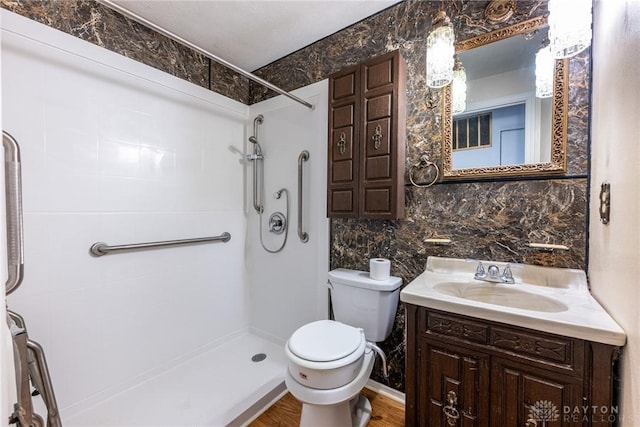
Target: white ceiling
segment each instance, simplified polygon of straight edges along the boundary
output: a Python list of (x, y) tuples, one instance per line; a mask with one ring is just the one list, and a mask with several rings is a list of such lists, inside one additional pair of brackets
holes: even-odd
[(398, 2), (398, 0), (114, 0), (113, 2), (126, 9), (245, 70), (253, 71), (382, 10)]

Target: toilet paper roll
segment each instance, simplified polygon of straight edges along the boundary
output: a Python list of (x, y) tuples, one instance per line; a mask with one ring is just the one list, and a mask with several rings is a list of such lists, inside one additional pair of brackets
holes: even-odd
[(370, 278), (376, 280), (387, 280), (390, 276), (390, 260), (383, 258), (371, 258), (370, 261)]

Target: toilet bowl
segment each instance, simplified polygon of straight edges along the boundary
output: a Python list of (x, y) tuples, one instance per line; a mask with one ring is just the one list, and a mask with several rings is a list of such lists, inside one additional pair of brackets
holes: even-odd
[(368, 380), (374, 365), (375, 355), (370, 343), (366, 342), (363, 331), (336, 321), (322, 320), (307, 324), (296, 331), (287, 342), (285, 349), (289, 362), (285, 378), (286, 385), (290, 393), (303, 403), (300, 427), (340, 427), (363, 426), (368, 422), (371, 412), (371, 406), (367, 399), (358, 395)]
[(337, 269), (328, 273), (335, 320), (319, 320), (302, 326), (292, 334), (284, 347), (288, 360), (285, 382), (290, 393), (302, 403), (301, 427), (364, 427), (371, 416), (371, 405), (365, 397), (360, 395), (373, 369), (376, 353), (380, 354), (386, 375), (386, 359), (381, 349), (373, 341), (382, 341), (388, 337), (395, 317), (400, 287), (402, 282), (400, 278), (392, 276), (384, 280), (374, 280), (365, 272), (343, 269)]
[(371, 404), (364, 396), (360, 395), (372, 372), (376, 354), (368, 348), (364, 356), (362, 365), (354, 380), (340, 387), (333, 389), (314, 389), (303, 385), (296, 381), (288, 369), (285, 375), (285, 383), (290, 393), (303, 404), (300, 422), (300, 427), (364, 427), (368, 422), (371, 416)]

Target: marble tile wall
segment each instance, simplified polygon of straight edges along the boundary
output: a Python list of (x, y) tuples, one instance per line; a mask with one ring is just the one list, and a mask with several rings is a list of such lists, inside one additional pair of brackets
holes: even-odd
[[(405, 284), (415, 278), (423, 269), (428, 256), (470, 257), (559, 267), (586, 268), (588, 159), (589, 147), (590, 50), (570, 60), (567, 174), (549, 179), (498, 180), (478, 182), (439, 183), (429, 188), (405, 187), (407, 212), (406, 219), (399, 221), (331, 220), (330, 252), (331, 268), (341, 267), (367, 270), (369, 257), (389, 257), (392, 261), (392, 273), (403, 278)], [(438, 163), (441, 157), (440, 93), (426, 88), (424, 75), (425, 43), (433, 17), (443, 6), (451, 19), (460, 40), (548, 13), (545, 0), (519, 0), (512, 18), (502, 24), (488, 25), (483, 16), (487, 1), (456, 0), (443, 2), (410, 0), (400, 3), (256, 71), (257, 75), (287, 90), (293, 90), (324, 79), (333, 72), (389, 51), (399, 49), (407, 63), (407, 169), (424, 153)], [(275, 94), (257, 86), (193, 53), (123, 18), (94, 2), (85, 0), (62, 0), (54, 3), (29, 0), (0, 0), (3, 7), (118, 52), (245, 103), (256, 103)], [(381, 345), (387, 354), (390, 367), (389, 379), (382, 378), (379, 365), (374, 372), (374, 379), (400, 391), (404, 390), (404, 308), (400, 303), (392, 336)], [(530, 241), (564, 244), (571, 248), (569, 252), (547, 253), (532, 251), (524, 246)], [(423, 240), (430, 237), (448, 237), (454, 242), (449, 246), (428, 246)], [(433, 109), (425, 101), (431, 95), (436, 102)]]

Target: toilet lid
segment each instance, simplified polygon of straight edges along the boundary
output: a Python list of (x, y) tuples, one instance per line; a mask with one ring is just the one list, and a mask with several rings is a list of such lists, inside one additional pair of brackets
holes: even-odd
[(362, 330), (336, 321), (326, 320), (320, 320), (303, 326), (293, 333), (288, 342), (289, 348), (293, 354), (303, 359), (318, 362), (327, 362), (341, 359), (351, 354), (358, 349), (364, 337)]

